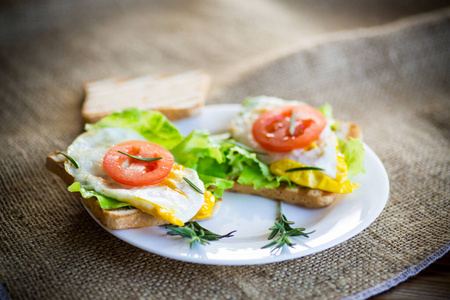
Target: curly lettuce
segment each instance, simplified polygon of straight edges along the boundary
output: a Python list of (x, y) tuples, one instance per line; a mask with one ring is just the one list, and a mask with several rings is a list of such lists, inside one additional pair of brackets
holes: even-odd
[(219, 139), (213, 137), (212, 139), (219, 147), (224, 159), (222, 163), (218, 161), (214, 161), (207, 159), (202, 159), (197, 163), (197, 168), (200, 173), (205, 172), (205, 170), (212, 170), (210, 172), (215, 176), (232, 180), (244, 185), (252, 185), (256, 189), (267, 188), (271, 189), (279, 187), (281, 182), (285, 181), (291, 186), (290, 180), (282, 176), (276, 176), (271, 173), (268, 165), (258, 159), (256, 153), (248, 150), (231, 140), (225, 138)]
[(194, 130), (179, 143), (169, 150), (174, 156), (176, 162), (183, 165), (183, 166), (195, 169), (197, 165), (199, 160), (203, 158), (208, 158), (216, 160), (218, 163), (222, 163), (224, 158), (218, 146), (212, 143), (209, 137), (209, 131), (204, 131)]
[(176, 126), (169, 121), (167, 119), (164, 115), (156, 111), (145, 111), (134, 108), (113, 113), (103, 118), (95, 124), (88, 124), (84, 127), (87, 131), (106, 127), (114, 127), (132, 129), (139, 133), (151, 142), (158, 144), (168, 149), (172, 148), (183, 140), (183, 136)]
[(334, 120), (333, 115), (333, 111), (332, 107), (328, 102), (321, 107), (317, 109), (326, 117), (326, 119), (330, 120)]
[(124, 207), (129, 207), (131, 206), (127, 203), (121, 202), (117, 200), (100, 194), (95, 191), (86, 189), (86, 188), (81, 185), (80, 182), (75, 182), (67, 188), (71, 192), (79, 192), (82, 196), (83, 198), (88, 199), (94, 197), (98, 200), (99, 204), (102, 209), (114, 209)]
[(199, 176), (200, 180), (202, 180), (206, 188), (212, 188), (212, 193), (217, 197), (222, 197), (224, 190), (232, 187), (234, 183), (233, 181), (227, 179), (227, 173), (229, 168), (225, 161), (226, 158), (221, 150), (219, 145), (214, 142), (207, 131), (194, 130), (178, 144), (169, 150), (174, 156), (176, 162), (186, 167), (191, 168), (196, 170)]
[(321, 107), (317, 109), (326, 117), (326, 119), (330, 122), (331, 126), (330, 124), (331, 129), (335, 131), (339, 129), (339, 123), (335, 121), (334, 117), (333, 116), (333, 111), (332, 107), (328, 102)]

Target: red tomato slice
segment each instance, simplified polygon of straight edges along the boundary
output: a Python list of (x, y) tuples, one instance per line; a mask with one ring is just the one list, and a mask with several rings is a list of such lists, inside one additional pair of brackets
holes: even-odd
[[(113, 146), (106, 154), (103, 159), (103, 166), (105, 170), (116, 182), (131, 186), (142, 186), (155, 184), (161, 181), (169, 175), (174, 163), (174, 157), (168, 150), (161, 146), (156, 144), (144, 141), (127, 141)], [(144, 158), (151, 158), (162, 157), (162, 159), (154, 161), (142, 161), (117, 152), (121, 151), (128, 154)]]
[[(287, 106), (275, 108), (264, 113), (254, 122), (252, 132), (255, 139), (263, 148), (269, 151), (282, 152), (289, 152), (293, 150), (305, 147), (309, 145), (318, 138), (320, 134), (326, 125), (326, 117), (319, 111), (311, 106), (303, 105), (298, 106)], [(290, 129), (291, 118), (293, 109), (295, 112), (295, 132), (291, 136)]]

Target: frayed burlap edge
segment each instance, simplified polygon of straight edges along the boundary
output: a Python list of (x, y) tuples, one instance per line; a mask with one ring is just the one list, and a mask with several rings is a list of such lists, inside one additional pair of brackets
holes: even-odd
[(350, 300), (354, 300), (365, 299), (375, 295), (379, 294), (388, 290), (407, 280), (409, 278), (417, 274), (442, 257), (450, 250), (450, 242), (419, 263), (409, 268), (398, 274), (392, 278), (384, 282), (366, 290), (362, 291), (350, 296), (341, 299)]

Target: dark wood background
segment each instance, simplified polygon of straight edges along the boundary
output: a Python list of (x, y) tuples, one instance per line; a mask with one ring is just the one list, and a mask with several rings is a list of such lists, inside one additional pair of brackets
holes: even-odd
[(373, 297), (370, 299), (377, 300), (396, 299), (400, 300), (405, 299), (450, 299), (450, 252), (449, 252), (415, 276), (410, 278), (404, 282), (389, 290)]

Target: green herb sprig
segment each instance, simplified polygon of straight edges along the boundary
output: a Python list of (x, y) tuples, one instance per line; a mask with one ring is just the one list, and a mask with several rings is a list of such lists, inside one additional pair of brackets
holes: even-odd
[(225, 141), (234, 145), (244, 149), (250, 152), (262, 155), (267, 155), (267, 153), (261, 152), (251, 149), (251, 148), (244, 145), (236, 141), (231, 139), (228, 139)]
[(183, 180), (188, 183), (191, 187), (199, 193), (202, 194), (204, 194), (204, 192), (191, 181), (188, 178), (184, 177), (183, 176)]
[(292, 228), (291, 225), (295, 223), (292, 221), (288, 221), (286, 217), (282, 212), (281, 207), (281, 200), (278, 203), (278, 214), (274, 225), (268, 229), (273, 230), (268, 237), (269, 240), (275, 239), (272, 242), (262, 247), (261, 249), (269, 248), (270, 247), (274, 247), (273, 251), (282, 247), (285, 245), (292, 247), (296, 244), (290, 240), (290, 237), (297, 236), (303, 236), (307, 238), (310, 236), (308, 235), (314, 232), (304, 233), (305, 228)]
[(232, 237), (232, 235), (236, 230), (230, 232), (224, 235), (220, 235), (212, 232), (204, 228), (196, 222), (195, 221), (191, 222), (187, 222), (184, 226), (170, 225), (163, 225), (165, 228), (171, 230), (166, 233), (173, 236), (179, 236), (183, 237), (190, 238), (190, 249), (197, 243), (201, 245), (207, 245), (211, 241), (216, 241), (225, 238)]
[(292, 137), (295, 133), (295, 129), (296, 115), (295, 109), (293, 109), (291, 114), (290, 123), (289, 132)]
[(321, 168), (315, 167), (297, 167), (299, 168), (294, 168), (286, 170), (285, 172), (303, 171), (310, 170), (315, 170), (322, 171), (326, 170)]
[(62, 152), (57, 152), (55, 153), (60, 154), (64, 156), (78, 169), (79, 167), (78, 163), (73, 158), (67, 154)]
[(129, 157), (142, 161), (148, 161), (146, 162), (156, 161), (162, 159), (162, 157), (149, 158), (145, 158), (137, 156), (132, 155), (119, 150), (116, 151), (118, 152)]

